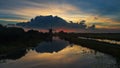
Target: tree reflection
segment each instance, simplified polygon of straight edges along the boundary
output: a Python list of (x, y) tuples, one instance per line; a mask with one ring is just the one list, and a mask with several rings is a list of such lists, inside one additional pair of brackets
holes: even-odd
[(24, 56), (25, 56), (26, 52), (27, 53), (26, 49), (22, 49), (17, 51), (16, 51), (8, 53), (9, 54), (5, 54), (0, 56), (0, 60), (1, 62), (5, 62), (6, 59), (14, 60), (19, 59)]

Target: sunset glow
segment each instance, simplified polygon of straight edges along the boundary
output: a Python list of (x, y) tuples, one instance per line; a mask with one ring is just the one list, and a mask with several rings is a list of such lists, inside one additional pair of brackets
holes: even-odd
[[(2, 21), (6, 22), (6, 20), (8, 25), (8, 22), (14, 22), (16, 23), (21, 22), (25, 22), (30, 20), (30, 19), (35, 17), (36, 16), (44, 15), (43, 16), (49, 15), (58, 16), (64, 19), (69, 22), (69, 21), (73, 21), (74, 23), (78, 23), (82, 20), (86, 20), (86, 23), (89, 27), (92, 24), (96, 24), (97, 28), (101, 28), (120, 29), (119, 13), (119, 9), (118, 8), (119, 2), (113, 1), (114, 0), (109, 1), (105, 1), (105, 4), (104, 1), (95, 1), (93, 0), (93, 3), (88, 1), (84, 1), (80, 0), (81, 1), (77, 1), (75, 0), (72, 4), (72, 1), (63, 0), (59, 1), (58, 0), (54, 1), (50, 1), (46, 0), (45, 1), (41, 0), (42, 1), (34, 0), (36, 1), (28, 0), (19, 0), (21, 1), (12, 0), (10, 1), (8, 0), (9, 5), (6, 5), (6, 2), (2, 1), (1, 0), (0, 6), (1, 4), (0, 17), (0, 22), (1, 20), (3, 24), (7, 24)], [(94, 4), (94, 2), (98, 3), (103, 4), (103, 6), (101, 5)], [(116, 8), (116, 10), (112, 10), (109, 8), (114, 7)], [(116, 3), (115, 5), (111, 4), (112, 2)], [(12, 2), (14, 2), (17, 4), (12, 4)], [(103, 9), (103, 10), (100, 9), (104, 8)], [(88, 8), (89, 7), (91, 8)]]

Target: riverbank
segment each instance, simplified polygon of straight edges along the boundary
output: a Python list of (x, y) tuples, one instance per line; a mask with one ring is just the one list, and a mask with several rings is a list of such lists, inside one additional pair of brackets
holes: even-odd
[(120, 53), (119, 55), (120, 51), (120, 45), (116, 44), (113, 44), (105, 42), (95, 41), (97, 40), (83, 39), (79, 38), (78, 35), (74, 34), (59, 34), (59, 37), (68, 41), (71, 43), (78, 44), (82, 46), (90, 48), (95, 50), (98, 51), (111, 55), (115, 57), (119, 57), (120, 59)]

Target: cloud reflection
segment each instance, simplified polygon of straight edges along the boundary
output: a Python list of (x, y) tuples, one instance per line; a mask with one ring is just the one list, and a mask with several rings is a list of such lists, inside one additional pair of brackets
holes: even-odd
[[(112, 60), (111, 57), (105, 56), (105, 55), (101, 53), (97, 53), (97, 55), (93, 50), (86, 48), (82, 47), (78, 45), (72, 45), (74, 46), (69, 45), (67, 46), (63, 49), (57, 52), (47, 53), (38, 53), (34, 50), (30, 50), (25, 56), (20, 59), (13, 62), (11, 60), (11, 63), (7, 63), (7, 65), (2, 64), (2, 66), (1, 64), (2, 68), (17, 68), (15, 67), (20, 68), (41, 68), (39, 67), (44, 68), (81, 68), (79, 67), (84, 68), (94, 67), (97, 68), (95, 67), (99, 68), (99, 66), (98, 64), (103, 64), (100, 67), (105, 68), (109, 66), (108, 63), (112, 65), (115, 63), (115, 60)], [(104, 58), (104, 59), (101, 58), (105, 57)]]

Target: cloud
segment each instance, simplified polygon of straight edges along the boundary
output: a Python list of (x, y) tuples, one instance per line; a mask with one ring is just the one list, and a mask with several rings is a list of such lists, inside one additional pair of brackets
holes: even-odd
[[(89, 24), (95, 21), (96, 23), (96, 20), (94, 20), (94, 17), (98, 16), (96, 17), (98, 18), (97, 22), (103, 22), (107, 24), (111, 23), (120, 23), (120, 6), (119, 8), (120, 4), (120, 1), (118, 0), (104, 0), (106, 1), (102, 0), (1, 0), (0, 3), (0, 18), (13, 19), (19, 19), (28, 20), (36, 16), (41, 15), (52, 15), (56, 16), (56, 15), (61, 17), (68, 21), (72, 21), (71, 20), (75, 22), (79, 22), (79, 21), (84, 19), (85, 20), (87, 21), (87, 24)], [(109, 22), (107, 18), (111, 18), (109, 20)], [(103, 19), (100, 18), (104, 18), (104, 22)], [(105, 25), (107, 26), (109, 25)]]
[(102, 0), (81, 0), (77, 1), (79, 0), (76, 0), (72, 1), (68, 1), (72, 4), (75, 5), (84, 12), (89, 13), (95, 15), (97, 15), (105, 17), (109, 17), (115, 19), (113, 18), (114, 16), (118, 18), (119, 15), (120, 17), (120, 6), (119, 8), (120, 4), (120, 0), (104, 0), (106, 1)]
[[(3, 5), (3, 10), (0, 11), (1, 15), (3, 12), (6, 17), (7, 14), (11, 14), (12, 17), (12, 15), (15, 16), (19, 16), (19, 18), (26, 17), (24, 18), (28, 18), (28, 20), (33, 17), (40, 15), (57, 15), (67, 19), (67, 20), (71, 20), (69, 18), (74, 16), (75, 18), (76, 14), (78, 17), (78, 14), (82, 14), (80, 15), (84, 14), (78, 10), (80, 9), (78, 9), (74, 6), (69, 4), (66, 4), (62, 3), (64, 4), (54, 3), (49, 2), (51, 3), (46, 2), (48, 3), (44, 2), (44, 3), (40, 0), (40, 4), (39, 2), (32, 2), (30, 1), (23, 3), (22, 2), (25, 2), (23, 1), (21, 2), (21, 0), (20, 3), (18, 3), (19, 1), (13, 1), (16, 2), (19, 4), (16, 4), (16, 7), (13, 3), (12, 5), (13, 2), (9, 2), (9, 8), (5, 8)], [(26, 3), (26, 6), (25, 4)], [(1, 7), (2, 9), (2, 6)]]
[(4, 18), (0, 19), (0, 20), (5, 21), (17, 22), (26, 22), (28, 20), (18, 19), (5, 19)]
[[(109, 23), (108, 21), (106, 24), (105, 22), (95, 22), (90, 24), (95, 24), (96, 25), (96, 28), (104, 28), (104, 29), (120, 29), (119, 27), (120, 27), (120, 24), (119, 23)], [(109, 23), (109, 24), (108, 23)]]
[[(57, 32), (63, 30), (63, 31), (67, 31), (67, 33), (70, 29), (70, 32), (75, 32), (71, 30), (78, 30), (82, 29), (83, 30), (87, 29), (87, 25), (85, 23), (87, 22), (83, 21), (79, 22), (80, 23), (75, 23), (71, 21), (69, 24), (66, 20), (65, 20), (60, 17), (56, 16), (49, 15), (51, 16), (36, 16), (36, 17), (31, 19), (29, 22), (17, 23), (16, 25), (24, 28), (28, 28), (32, 29), (30, 28), (35, 29), (40, 29), (38, 30), (42, 29), (47, 30), (51, 28), (55, 29), (56, 31)], [(92, 28), (95, 29), (95, 27)]]
[[(21, 9), (25, 7), (25, 8), (28, 7), (34, 7), (32, 6), (36, 7), (36, 5), (40, 7), (41, 9), (42, 7), (45, 8), (46, 6), (50, 6), (50, 4), (53, 5), (52, 8), (54, 5), (55, 4), (57, 5), (55, 6), (60, 5), (66, 7), (66, 4), (71, 4), (69, 5), (75, 6), (80, 9), (84, 12), (92, 14), (107, 15), (115, 15), (119, 14), (120, 9), (119, 5), (120, 7), (120, 1), (118, 0), (105, 0), (107, 1), (99, 0), (5, 0), (7, 1), (1, 0), (0, 4), (0, 8), (3, 9), (19, 9), (17, 8)], [(44, 4), (45, 5), (42, 5), (40, 4)], [(39, 6), (41, 5), (41, 7)]]

